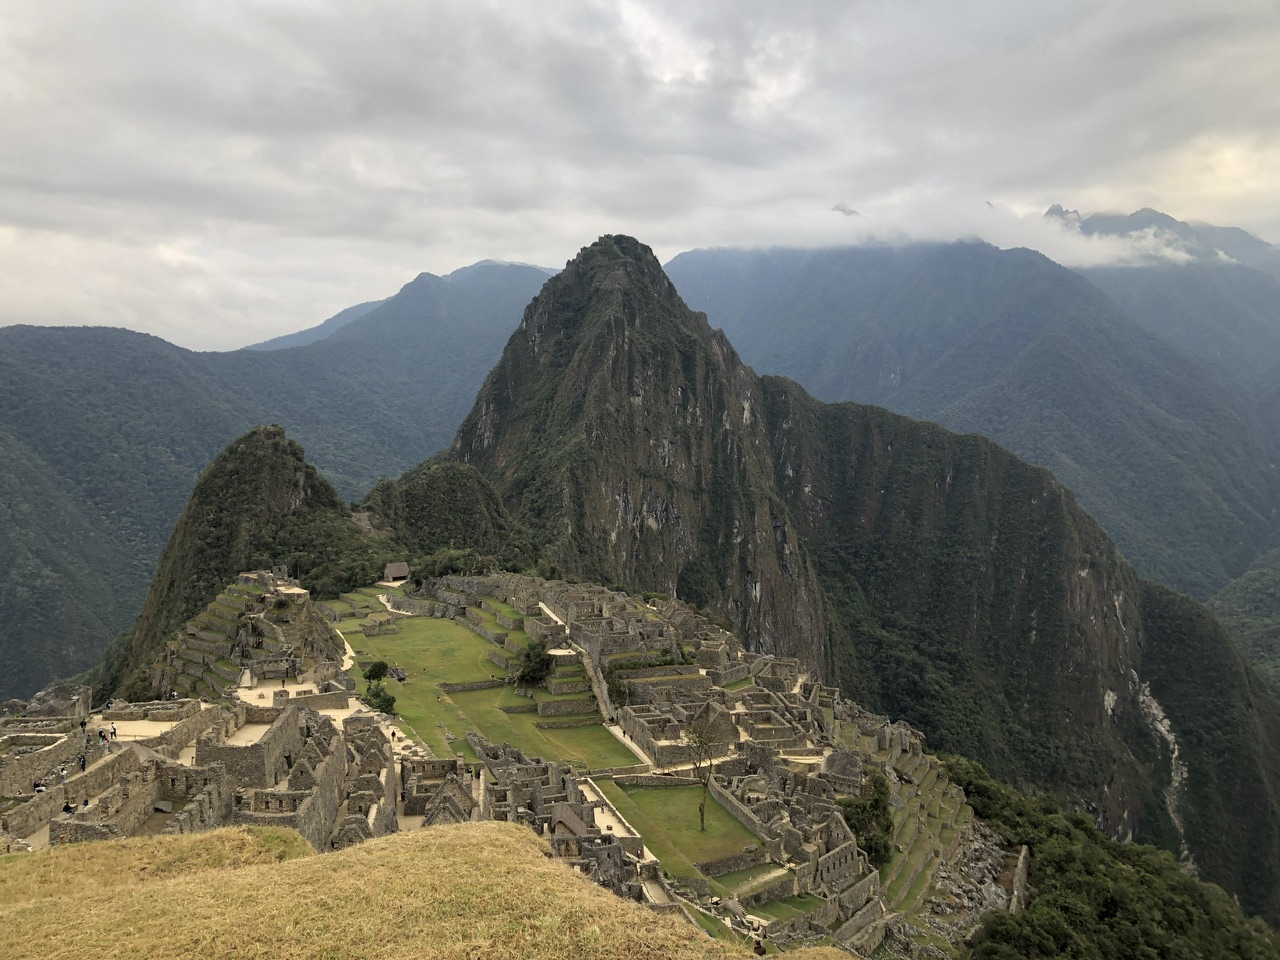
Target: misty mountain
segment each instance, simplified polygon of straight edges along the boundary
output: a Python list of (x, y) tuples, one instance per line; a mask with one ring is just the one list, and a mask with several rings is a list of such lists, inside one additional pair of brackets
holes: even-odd
[[(201, 470), (227, 442), (258, 422), (276, 422), (304, 442), (324, 475), (348, 501), (362, 496), (383, 476), (400, 474), (447, 444), (522, 309), (546, 278), (535, 268), (486, 263), (446, 279), (423, 273), (392, 297), (317, 342), (279, 350), (197, 354), (156, 338), (113, 328), (0, 328), (0, 435), (9, 454), (0, 468), (0, 489), (17, 492), (3, 507), (12, 520), (3, 533), (12, 547), (0, 561), (11, 576), (0, 596), (0, 662), (30, 665), (0, 672), (0, 697), (28, 695), (51, 678), (84, 669), (140, 609), (155, 562)], [(48, 604), (48, 583), (69, 581), (75, 588)]]
[(370, 312), (387, 301), (384, 300), (363, 303), (346, 308), (315, 327), (283, 335), (245, 347), (246, 350), (274, 350), (303, 345), (328, 338), (338, 329)]
[(1183, 261), (1207, 263), (1233, 263), (1251, 266), (1280, 278), (1280, 248), (1236, 227), (1223, 227), (1201, 222), (1186, 222), (1150, 208), (1143, 208), (1130, 214), (1096, 213), (1083, 217), (1076, 211), (1055, 204), (1046, 211), (1045, 216), (1059, 219), (1088, 236), (1096, 235), (1122, 237), (1146, 236), (1163, 244), (1171, 258)]
[(1144, 573), (1200, 596), (1208, 596), (1240, 573), (1271, 544), (1280, 489), (1270, 458), (1271, 441), (1255, 400), (1212, 367), (1152, 334), (1089, 281), (1030, 250), (1002, 250), (980, 243), (793, 251), (691, 251), (668, 263), (669, 274), (692, 307), (706, 311), (755, 369), (794, 378), (823, 400), (874, 403), (957, 430), (983, 433), (1031, 461), (1045, 465), (1068, 484)]

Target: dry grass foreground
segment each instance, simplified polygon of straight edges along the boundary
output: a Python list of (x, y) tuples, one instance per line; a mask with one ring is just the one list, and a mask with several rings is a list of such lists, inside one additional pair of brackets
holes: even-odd
[[(690, 925), (615, 897), (546, 855), (544, 844), (523, 825), (484, 823), (397, 834), (324, 856), (290, 857), (302, 851), (279, 831), (222, 830), (193, 836), (86, 844), (0, 859), (0, 919), (6, 960), (71, 958), (100, 960), (257, 958), (265, 960), (375, 958), (467, 958), (471, 960), (667, 960), (750, 956), (748, 951), (714, 941)], [(794, 953), (805, 960), (847, 960), (847, 954), (825, 948)]]

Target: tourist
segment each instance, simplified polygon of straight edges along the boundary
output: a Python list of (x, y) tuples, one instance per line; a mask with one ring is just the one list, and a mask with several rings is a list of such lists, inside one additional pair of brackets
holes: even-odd
[(67, 777), (65, 765), (60, 768), (59, 772), (60, 782), (65, 785)]
[(110, 730), (110, 739), (117, 739), (117, 730), (115, 722), (112, 722)]
[(74, 808), (69, 802), (65, 802), (61, 811), (65, 814), (74, 813)]
[(86, 755), (82, 753), (78, 758), (78, 760), (82, 773), (86, 770), (87, 764), (87, 760)]
[(80, 727), (82, 731), (82, 735), (85, 731), (87, 726), (87, 718), (82, 718), (80, 722)]

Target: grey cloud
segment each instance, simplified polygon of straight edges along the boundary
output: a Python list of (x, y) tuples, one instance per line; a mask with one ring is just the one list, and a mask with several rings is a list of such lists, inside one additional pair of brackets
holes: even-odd
[[(186, 4), (53, 2), (17, 4), (0, 15), (0, 124), (0, 257), (6, 321), (98, 322), (89, 309), (183, 343), (230, 346), (314, 322), (352, 302), (386, 295), (422, 268), (441, 273), (484, 256), (557, 264), (604, 230), (632, 231), (668, 256), (693, 245), (853, 242), (869, 234), (937, 237), (982, 234), (999, 243), (1028, 242), (1080, 262), (1129, 254), (1045, 231), (1038, 214), (1050, 204), (1162, 207), (1177, 216), (1234, 223), (1279, 240), (1280, 104), (1270, 92), (1280, 86), (1280, 13), (1268, 4), (1090, 0), (1049, 6), (1016, 2), (736, 2), (366, 3), (309, 2)], [(862, 217), (830, 215), (846, 197)]]

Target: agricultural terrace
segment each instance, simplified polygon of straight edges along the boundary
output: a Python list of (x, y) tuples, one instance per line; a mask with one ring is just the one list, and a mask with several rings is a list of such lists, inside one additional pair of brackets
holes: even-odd
[[(386, 687), (396, 698), (395, 708), (408, 732), (438, 756), (446, 757), (460, 752), (469, 762), (476, 759), (464, 735), (473, 729), (493, 743), (507, 742), (531, 755), (559, 760), (580, 767), (596, 769), (637, 764), (637, 758), (602, 726), (598, 714), (584, 714), (580, 719), (593, 722), (590, 726), (544, 729), (535, 725), (541, 720), (536, 712), (507, 712), (503, 708), (531, 709), (537, 702), (517, 695), (511, 686), (448, 694), (437, 687), (440, 682), (461, 683), (504, 678), (505, 672), (490, 660), (489, 654), (498, 647), (455, 621), (425, 617), (406, 617), (397, 621), (396, 633), (364, 637), (358, 626), (369, 616), (378, 617), (387, 611), (376, 596), (388, 590), (370, 587), (326, 604), (348, 617), (339, 624), (357, 657), (352, 673), (360, 690), (365, 689), (361, 670), (376, 659), (403, 669), (409, 678), (404, 684), (388, 678)], [(529, 641), (524, 631), (507, 631), (511, 638), (525, 646)], [(556, 699), (540, 689), (537, 698)], [(573, 716), (557, 718), (558, 722), (574, 720)]]

